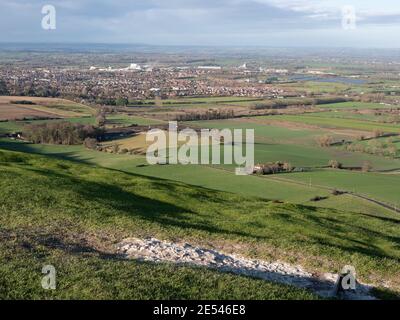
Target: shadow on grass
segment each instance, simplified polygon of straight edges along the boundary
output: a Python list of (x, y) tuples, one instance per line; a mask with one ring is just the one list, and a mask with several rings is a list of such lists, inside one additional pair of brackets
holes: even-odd
[(390, 290), (391, 289), (377, 287), (372, 289), (371, 292), (377, 299), (384, 300), (400, 300), (400, 293)]
[[(72, 191), (81, 197), (86, 202), (93, 202), (94, 209), (91, 214), (97, 219), (106, 219), (112, 216), (124, 215), (157, 224), (162, 227), (186, 230), (193, 230), (223, 236), (245, 237), (250, 240), (266, 241), (270, 239), (268, 222), (253, 221), (258, 227), (244, 231), (246, 226), (238, 222), (228, 220), (226, 226), (222, 227), (222, 218), (213, 220), (210, 214), (218, 216), (220, 208), (217, 204), (222, 204), (225, 209), (235, 208), (235, 203), (216, 195), (214, 190), (200, 187), (190, 187), (186, 184), (173, 182), (169, 180), (149, 177), (117, 170), (114, 172), (121, 172), (133, 178), (144, 178), (148, 182), (147, 186), (153, 193), (158, 192), (163, 195), (175, 196), (178, 201), (169, 202), (136, 194), (134, 191), (130, 192), (118, 185), (101, 181), (90, 181), (78, 176), (73, 176), (60, 170), (43, 169), (27, 166), (23, 168), (51, 179), (45, 181), (43, 187), (58, 190)], [(375, 241), (385, 240), (400, 245), (400, 238), (393, 235), (388, 235), (381, 232), (372, 225), (363, 225), (361, 221), (343, 220), (334, 216), (326, 217), (316, 215), (318, 209), (314, 207), (297, 206), (293, 208), (293, 213), (286, 204), (280, 212), (278, 207), (270, 209), (277, 211), (268, 219), (279, 220), (279, 230), (297, 230), (310, 240), (302, 242), (296, 235), (286, 234), (275, 238), (295, 242), (297, 246), (309, 246), (316, 242), (325, 247), (336, 248), (348, 253), (360, 253), (371, 258), (378, 257), (399, 260), (399, 254), (390, 254), (381, 248), (374, 245)], [(9, 148), (14, 148), (15, 151), (32, 152), (32, 146), (13, 142), (8, 144)], [(197, 201), (197, 207), (202, 202), (207, 203), (207, 213), (196, 211), (188, 201), (189, 196)], [(54, 157), (81, 162), (85, 161), (73, 159), (68, 152)], [(122, 181), (128, 186), (141, 182), (127, 179)], [(185, 192), (186, 198), (180, 196), (178, 192)], [(248, 214), (242, 207), (239, 213)], [(185, 191), (178, 188), (183, 186), (189, 188)], [(264, 201), (266, 205), (269, 201), (253, 198), (258, 201)], [(353, 236), (357, 231), (360, 237)], [(104, 213), (109, 208), (109, 215)], [(305, 211), (299, 215), (300, 210)], [(85, 217), (84, 211), (81, 217)], [(1, 141), (0, 147), (4, 146)]]
[(377, 216), (369, 214), (364, 213), (360, 213), (360, 214), (369, 218), (371, 218), (379, 220), (390, 223), (399, 224), (400, 224), (400, 217), (399, 215), (399, 219), (396, 219), (387, 217)]
[(51, 153), (41, 152), (40, 150), (33, 147), (33, 144), (19, 141), (2, 139), (0, 142), (0, 149), (11, 151), (21, 152), (25, 153), (41, 155), (50, 157), (58, 159), (67, 160), (87, 164), (94, 165), (90, 161), (84, 160), (73, 151), (59, 152), (55, 153)]
[[(114, 211), (113, 215), (117, 215), (122, 214), (126, 216), (139, 218), (166, 227), (175, 227), (187, 229), (192, 229), (213, 234), (223, 234), (256, 239), (264, 239), (264, 237), (242, 232), (238, 230), (230, 230), (214, 226), (206, 222), (199, 222), (202, 220), (198, 213), (187, 208), (152, 198), (139, 195), (133, 192), (129, 192), (120, 187), (110, 183), (91, 181), (73, 177), (67, 174), (48, 169), (32, 168), (28, 167), (24, 169), (51, 178), (49, 183), (54, 183), (54, 186), (47, 186), (56, 188), (60, 190), (64, 188), (67, 192), (72, 190), (86, 200), (94, 203), (101, 208), (110, 208)], [(173, 183), (167, 181), (163, 182), (157, 179), (145, 178), (151, 181), (151, 186), (162, 193), (168, 191), (173, 193), (174, 187)], [(194, 199), (198, 197), (208, 203), (217, 202), (216, 198), (208, 191), (198, 189), (193, 195)], [(101, 219), (101, 215), (97, 218)]]

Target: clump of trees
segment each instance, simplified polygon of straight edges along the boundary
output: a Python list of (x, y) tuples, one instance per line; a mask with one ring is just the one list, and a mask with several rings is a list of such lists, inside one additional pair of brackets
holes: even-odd
[(324, 104), (336, 103), (349, 101), (350, 100), (340, 97), (328, 97), (324, 98), (293, 98), (274, 100), (262, 102), (257, 103), (252, 106), (252, 109), (256, 110), (269, 109), (274, 109), (285, 108), (291, 106), (314, 106)]
[(320, 147), (330, 147), (333, 142), (333, 137), (328, 135), (324, 135), (317, 138), (317, 142)]
[(76, 124), (68, 122), (58, 122), (54, 123), (32, 124), (24, 126), (22, 134), (23, 138), (34, 143), (51, 144), (74, 145), (82, 144), (86, 138), (90, 138), (98, 140), (102, 139), (104, 132), (102, 129), (89, 125)]
[(365, 172), (370, 172), (372, 170), (372, 166), (370, 162), (369, 161), (365, 161), (362, 166), (362, 171)]
[(359, 100), (362, 102), (367, 102), (372, 103), (370, 102), (378, 103), (382, 103), (385, 99), (385, 94), (383, 93), (371, 93), (369, 94), (365, 94), (361, 96)]
[(129, 104), (129, 100), (127, 98), (123, 97), (118, 97), (115, 101), (115, 105), (118, 106), (127, 106)]
[(98, 146), (98, 142), (96, 138), (93, 138), (87, 137), (83, 142), (84, 147), (88, 149), (95, 150), (96, 150)]
[(208, 110), (204, 113), (192, 112), (187, 112), (183, 114), (180, 114), (176, 116), (176, 121), (189, 121), (208, 120), (227, 119), (236, 117), (235, 116), (234, 111), (230, 109), (231, 110), (223, 110), (211, 109), (213, 110)]
[(2, 79), (0, 79), (0, 95), (9, 95), (10, 93), (7, 87), (7, 86), (6, 82)]
[(334, 160), (330, 160), (328, 164), (328, 166), (334, 169), (341, 169), (343, 167), (342, 163), (338, 162), (340, 161)]
[(387, 122), (392, 123), (399, 124), (400, 122), (400, 115), (396, 114), (391, 116), (390, 116), (387, 121)]
[(317, 202), (328, 199), (328, 197), (326, 196), (316, 196), (312, 198), (311, 197), (310, 201), (315, 202)]
[(33, 97), (31, 96), (42, 97), (56, 97), (60, 96), (60, 89), (50, 84), (42, 84), (38, 85), (30, 81), (26, 82), (19, 82), (14, 84), (9, 82), (7, 84), (4, 80), (0, 80), (0, 95), (17, 96), (26, 96)]
[(342, 195), (348, 193), (345, 191), (341, 191), (335, 188), (335, 190), (334, 188), (331, 192), (332, 195), (337, 196)]
[(346, 151), (359, 152), (366, 153), (376, 155), (390, 157), (397, 157), (399, 152), (398, 148), (394, 143), (392, 139), (389, 138), (384, 141), (380, 139), (378, 140), (371, 140), (366, 143), (354, 142), (346, 146)]
[(262, 164), (257, 164), (259, 165), (255, 166), (254, 173), (257, 174), (264, 175), (268, 175), (286, 172), (291, 172), (295, 169), (294, 168), (290, 163), (286, 162), (281, 162), (277, 161), (279, 162), (274, 162)]
[(384, 132), (383, 131), (378, 129), (374, 129), (373, 133), (373, 137), (376, 138), (382, 137), (384, 134)]
[(32, 101), (28, 100), (11, 100), (10, 103), (13, 104), (28, 105), (35, 105), (37, 104)]
[(358, 134), (360, 135), (357, 135), (356, 139), (359, 141), (361, 141), (365, 140), (365, 136), (362, 134)]
[(96, 118), (96, 125), (100, 127), (103, 127), (106, 123), (106, 111), (103, 109), (101, 109), (97, 111)]
[(120, 150), (120, 146), (116, 143), (112, 145), (111, 149), (111, 153), (113, 153), (118, 154)]

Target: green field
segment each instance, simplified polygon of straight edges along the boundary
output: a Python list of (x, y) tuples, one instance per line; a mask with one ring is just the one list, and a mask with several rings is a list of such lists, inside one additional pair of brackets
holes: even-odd
[[(400, 166), (400, 160), (361, 153), (348, 152), (339, 147), (321, 148), (316, 145), (316, 138), (324, 134), (324, 129), (310, 129), (286, 128), (275, 125), (267, 125), (260, 123), (265, 117), (257, 117), (238, 120), (228, 120), (188, 122), (188, 125), (208, 128), (255, 129), (256, 140), (255, 151), (256, 163), (283, 161), (289, 162), (296, 167), (306, 168), (313, 171), (309, 174), (317, 176), (314, 187), (305, 189), (296, 182), (308, 184), (310, 177), (306, 174), (295, 174), (282, 176), (286, 181), (278, 181), (268, 177), (237, 177), (231, 173), (235, 166), (182, 166), (178, 165), (158, 166), (146, 166), (146, 161), (142, 156), (122, 155), (114, 155), (102, 152), (95, 152), (87, 150), (80, 146), (55, 146), (20, 144), (3, 141), (3, 147), (42, 154), (47, 154), (128, 172), (187, 183), (192, 185), (199, 186), (246, 195), (297, 203), (308, 203), (310, 199), (316, 196), (328, 196), (330, 191), (320, 187), (343, 189), (347, 191), (356, 191), (367, 195), (377, 200), (393, 204), (397, 204), (393, 196), (400, 190), (395, 186), (399, 184), (399, 175), (367, 175), (357, 172), (340, 171), (337, 176), (341, 179), (333, 179), (318, 168), (327, 166), (330, 160), (338, 160), (345, 166), (359, 167), (365, 162), (369, 162), (375, 171), (399, 170)], [(386, 209), (378, 208), (358, 199), (353, 202), (346, 202), (338, 204), (339, 208), (359, 213), (361, 207), (366, 207), (368, 212), (377, 211), (385, 213)], [(389, 190), (375, 187), (375, 177), (378, 177), (383, 185), (388, 181)], [(315, 116), (284, 116), (285, 118), (306, 119), (321, 119)], [(330, 199), (317, 204), (322, 206), (335, 207)], [(93, 118), (78, 118), (71, 121), (94, 121)], [(131, 121), (123, 116), (119, 118), (115, 115), (115, 119)], [(365, 185), (373, 186), (365, 191)], [(337, 139), (344, 137), (337, 135)], [(360, 183), (364, 185), (359, 188)]]
[(326, 82), (306, 81), (300, 81), (302, 82), (289, 83), (280, 85), (283, 87), (286, 87), (296, 91), (319, 94), (326, 93), (332, 93), (345, 92), (351, 89), (351, 86), (343, 83)]
[[(354, 198), (350, 201), (341, 201), (341, 197), (330, 197), (330, 190), (314, 186), (305, 188), (294, 179), (283, 181), (277, 180), (271, 176), (237, 176), (232, 173), (234, 167), (218, 167), (193, 165), (185, 165), (148, 166), (143, 156), (131, 155), (118, 155), (88, 150), (80, 146), (69, 146), (37, 145), (14, 142), (7, 140), (0, 140), (0, 148), (31, 153), (36, 153), (103, 167), (129, 173), (133, 173), (148, 177), (152, 177), (181, 182), (196, 186), (204, 187), (216, 190), (230, 192), (245, 196), (253, 196), (302, 204), (310, 204), (310, 199), (316, 196), (329, 196), (327, 200), (311, 204), (323, 207), (337, 208), (353, 212), (361, 212), (386, 215), (389, 211), (383, 208), (360, 199)], [(308, 184), (309, 180), (305, 178), (299, 182)], [(286, 178), (288, 175), (279, 175), (279, 178)]]
[[(385, 158), (378, 156), (344, 151), (343, 149), (338, 147), (322, 148), (317, 146), (317, 138), (326, 134), (322, 129), (318, 130), (310, 129), (292, 129), (271, 125), (257, 123), (258, 118), (265, 119), (265, 117), (257, 117), (253, 118), (248, 118), (238, 121), (226, 120), (204, 121), (193, 122), (187, 123), (198, 127), (221, 129), (227, 128), (232, 129), (255, 129), (255, 154), (256, 162), (265, 163), (265, 162), (286, 161), (295, 166), (302, 167), (319, 167), (326, 166), (330, 160), (334, 159), (340, 161), (346, 166), (360, 166), (366, 161), (370, 162), (375, 170), (388, 170), (400, 168), (400, 160)], [(345, 135), (331, 134), (333, 138), (339, 141), (346, 138), (351, 139)]]
[(157, 124), (164, 123), (163, 121), (141, 117), (135, 116), (131, 116), (124, 114), (120, 114), (116, 115), (107, 115), (107, 125), (123, 125), (127, 126), (132, 125), (153, 125)]
[(11, 121), (2, 121), (4, 122), (0, 122), (0, 134), (5, 134), (15, 132), (21, 129), (22, 127), (19, 122)]
[(0, 140), (0, 148), (30, 153), (34, 153), (54, 156), (60, 158), (104, 167), (130, 173), (135, 173), (145, 176), (177, 181), (208, 188), (242, 194), (242, 195), (257, 196), (270, 199), (285, 200), (300, 203), (308, 201), (312, 197), (321, 193), (324, 195), (328, 193), (327, 191), (321, 191), (316, 188), (303, 192), (303, 188), (295, 184), (285, 183), (277, 183), (273, 181), (252, 176), (239, 177), (228, 171), (222, 170), (208, 166), (189, 165), (185, 166), (180, 165), (154, 166), (148, 166), (146, 160), (143, 156), (127, 155), (118, 155), (87, 150), (82, 146), (70, 146), (38, 145), (13, 142), (6, 140)]
[[(144, 264), (118, 260), (112, 252), (113, 243), (129, 236), (141, 237), (150, 236), (168, 240), (179, 239), (207, 246), (224, 244), (225, 249), (231, 246), (245, 256), (270, 260), (279, 259), (292, 263), (299, 263), (314, 271), (337, 271), (347, 263), (356, 267), (360, 280), (372, 282), (389, 281), (393, 290), (400, 287), (399, 271), (400, 252), (398, 245), (400, 220), (396, 215), (383, 217), (308, 206), (274, 203), (258, 198), (240, 196), (185, 184), (103, 169), (64, 160), (55, 160), (40, 156), (1, 151), (0, 156), (1, 179), (0, 236), (2, 240), (0, 259), (7, 259), (7, 264), (0, 264), (1, 286), (0, 294), (1, 298), (154, 298), (237, 298), (300, 299), (313, 297), (304, 291), (242, 277), (221, 274), (213, 271), (181, 268), (165, 265)], [(40, 268), (43, 264), (54, 264), (59, 270), (60, 289), (51, 294), (39, 288)], [(227, 290), (235, 287), (241, 290)]]
[(23, 130), (24, 125), (31, 124), (37, 124), (57, 122), (61, 122), (66, 121), (74, 123), (87, 124), (94, 125), (95, 123), (95, 118), (93, 117), (78, 117), (76, 118), (55, 119), (49, 120), (34, 120), (18, 121), (14, 121), (0, 122), (0, 134), (12, 133), (15, 132)]
[[(335, 111), (295, 115), (263, 116), (226, 120), (186, 122), (189, 127), (225, 129), (255, 129), (255, 163), (290, 162), (292, 166), (307, 171), (267, 176), (236, 176), (233, 172), (235, 165), (148, 165), (144, 156), (136, 154), (114, 154), (86, 149), (82, 146), (38, 145), (0, 138), (0, 173), (1, 178), (0, 237), (4, 244), (0, 250), (0, 260), (14, 253), (9, 263), (0, 265), (0, 288), (0, 298), (119, 299), (310, 299), (317, 298), (309, 292), (277, 284), (200, 268), (125, 261), (115, 256), (115, 243), (127, 237), (152, 237), (172, 241), (180, 240), (211, 248), (222, 246), (246, 257), (299, 264), (314, 272), (336, 272), (347, 264), (354, 265), (361, 280), (381, 286), (384, 281), (390, 283), (391, 290), (400, 291), (399, 215), (373, 200), (400, 208), (398, 197), (400, 193), (400, 159), (346, 151), (340, 146), (322, 148), (316, 139), (329, 133), (336, 141), (355, 139), (352, 130), (400, 132), (400, 126), (376, 122), (377, 117), (354, 114), (342, 109)], [(49, 263), (58, 266), (61, 290), (54, 293), (43, 292), (37, 284), (41, 276), (40, 266)], [(94, 125), (96, 119), (92, 116), (52, 120), (0, 122), (0, 134), (21, 130), (25, 124), (64, 121)], [(135, 115), (116, 114), (107, 116), (107, 126), (154, 125), (165, 122)], [(359, 167), (365, 162), (370, 162), (375, 172), (368, 173), (326, 169), (329, 160), (338, 160), (346, 167)], [(190, 102), (190, 106), (205, 106), (209, 103), (202, 100)], [(333, 190), (346, 191), (350, 194), (334, 195)], [(120, 140), (136, 144), (135, 138)], [(23, 243), (28, 243), (34, 249), (26, 250)], [(223, 104), (222, 98), (208, 102)], [(251, 103), (245, 99), (233, 103)]]
[(262, 119), (262, 117), (255, 117), (253, 118), (246, 118), (238, 120), (221, 120), (199, 121), (193, 121), (185, 123), (189, 126), (193, 126), (201, 128), (219, 129), (221, 130), (226, 128), (231, 129), (240, 129), (244, 130), (249, 129), (254, 129), (256, 140), (262, 142), (291, 143), (313, 144), (316, 138), (324, 133), (324, 130), (300, 129), (289, 129), (275, 125), (268, 125), (256, 122), (258, 119)]
[(266, 119), (280, 121), (286, 121), (311, 125), (323, 128), (338, 128), (351, 129), (371, 132), (377, 129), (381, 130), (386, 133), (400, 133), (400, 125), (379, 123), (375, 122), (358, 120), (354, 119), (347, 119), (333, 118), (328, 116), (324, 117), (323, 115), (318, 116), (314, 115), (313, 116), (305, 115), (280, 115), (276, 116), (270, 116), (258, 117), (261, 119)]
[(327, 104), (319, 105), (318, 107), (333, 109), (380, 109), (397, 107), (399, 106), (392, 106), (379, 103), (358, 102), (357, 102), (351, 101), (353, 102), (343, 102), (339, 103)]
[[(348, 300), (356, 297), (339, 285), (345, 266), (355, 267), (358, 297), (372, 295), (379, 299), (400, 299), (400, 63), (395, 51), (377, 49), (277, 48), (251, 46), (226, 49), (209, 46), (88, 45), (70, 46), (55, 44), (52, 48), (39, 44), (3, 44), (0, 59), (0, 191), (0, 300), (204, 300), (324, 300), (320, 284), (331, 286), (330, 298)], [(148, 148), (165, 140), (153, 130), (157, 128), (168, 134), (169, 121), (176, 121), (179, 135), (175, 145), (170, 135), (157, 151)], [(43, 266), (56, 267), (56, 291), (42, 288)], [(254, 130), (254, 164), (247, 159), (246, 130)], [(224, 136), (205, 137), (201, 129), (227, 130)], [(275, 10), (288, 10), (289, 16), (304, 15), (296, 9), (273, 4)], [(160, 157), (152, 166), (145, 154), (149, 151)], [(250, 169), (249, 175), (235, 174), (238, 167)], [(201, 70), (198, 66), (221, 66), (221, 70)], [(253, 20), (254, 31), (261, 26)], [(230, 137), (228, 131), (241, 130)], [(234, 156), (224, 158), (229, 149)], [(234, 140), (241, 133), (242, 141)], [(141, 66), (136, 71), (133, 62)]]
[(94, 113), (94, 109), (91, 108), (85, 105), (67, 101), (66, 101), (62, 103), (57, 103), (45, 105), (44, 107), (48, 109), (51, 109), (63, 111), (76, 113), (81, 114), (88, 116)]
[(340, 109), (340, 110), (329, 111), (325, 112), (307, 113), (307, 116), (325, 117), (338, 118), (353, 119), (366, 121), (377, 122), (382, 122), (389, 121), (391, 117), (391, 116), (386, 114), (380, 115), (376, 115), (372, 113), (365, 114), (359, 113), (355, 111), (350, 110), (344, 110)]
[(342, 170), (325, 170), (321, 171), (291, 174), (285, 174), (283, 178), (307, 183), (311, 179), (313, 186), (325, 186), (353, 192), (368, 196), (395, 205), (400, 208), (400, 175), (396, 174), (361, 173), (355, 172), (350, 172)]

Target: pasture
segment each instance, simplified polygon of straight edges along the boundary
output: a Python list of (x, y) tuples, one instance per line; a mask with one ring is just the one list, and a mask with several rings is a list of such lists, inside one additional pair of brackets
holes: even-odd
[(367, 110), (361, 111), (357, 109), (347, 109), (343, 110), (341, 109), (337, 109), (333, 111), (318, 112), (314, 113), (307, 113), (307, 116), (325, 117), (347, 119), (353, 119), (365, 121), (378, 122), (389, 122), (393, 116), (392, 114), (388, 113), (380, 113), (379, 115), (375, 114), (375, 110)]
[(400, 192), (400, 175), (391, 174), (369, 173), (351, 172), (343, 170), (318, 170), (318, 171), (299, 173), (284, 174), (283, 178), (301, 182), (306, 185), (311, 182), (311, 185), (316, 187), (320, 186), (339, 189), (356, 193), (363, 195), (394, 205), (400, 208), (400, 200), (399, 196)]
[[(263, 163), (267, 162), (286, 161), (295, 166), (306, 167), (322, 167), (327, 166), (329, 161), (333, 159), (341, 162), (344, 166), (359, 167), (365, 162), (370, 162), (375, 170), (392, 170), (400, 168), (400, 161), (397, 159), (392, 159), (374, 155), (358, 153), (346, 151), (339, 147), (329, 147), (323, 148), (318, 145), (317, 140), (320, 136), (331, 133), (322, 128), (317, 129), (289, 127), (286, 125), (280, 127), (278, 121), (271, 125), (261, 122), (269, 117), (254, 117), (235, 120), (221, 120), (190, 122), (186, 123), (197, 127), (221, 129), (227, 128), (232, 129), (255, 129), (255, 156), (256, 162)], [(350, 135), (352, 132), (343, 131), (332, 134), (333, 139), (340, 141), (343, 139), (353, 139)]]
[(114, 115), (107, 115), (107, 126), (123, 126), (138, 125), (142, 126), (149, 125), (163, 124), (165, 122), (160, 120), (148, 118), (137, 116), (133, 116), (126, 114), (118, 114)]
[(386, 133), (400, 133), (400, 125), (394, 124), (389, 124), (353, 119), (337, 118), (333, 118), (328, 115), (324, 116), (323, 114), (319, 115), (316, 114), (312, 115), (303, 114), (301, 115), (287, 115), (265, 116), (261, 116), (257, 118), (263, 119), (267, 119), (277, 121), (282, 121), (298, 123), (315, 126), (319, 128), (344, 129), (358, 130), (366, 132), (371, 132), (375, 130), (380, 130)]
[(319, 105), (318, 107), (330, 109), (381, 109), (397, 107), (399, 106), (394, 105), (389, 105), (381, 103), (360, 102), (353, 101), (349, 102), (342, 102), (338, 103), (328, 104)]

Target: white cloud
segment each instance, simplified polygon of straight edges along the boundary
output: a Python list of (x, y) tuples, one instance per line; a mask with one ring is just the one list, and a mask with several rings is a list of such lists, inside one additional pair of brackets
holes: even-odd
[[(56, 33), (45, 33), (40, 27), (40, 9), (45, 0), (0, 0), (0, 28), (10, 30), (0, 34), (0, 41), (41, 41), (52, 37), (58, 41), (139, 42), (175, 43), (226, 44), (230, 42), (245, 43), (250, 41), (254, 44), (271, 40), (271, 45), (286, 43), (290, 45), (307, 40), (307, 44), (315, 41), (314, 45), (321, 45), (321, 39), (339, 39), (343, 38), (352, 39), (354, 43), (365, 38), (360, 36), (362, 30), (376, 30), (376, 32), (368, 32), (371, 36), (370, 41), (393, 43), (388, 34), (378, 31), (386, 26), (400, 26), (400, 2), (396, 0), (225, 0), (72, 0), (55, 0), (58, 21)], [(341, 28), (342, 9), (343, 5), (353, 5), (356, 10), (360, 32), (356, 32), (343, 34)], [(372, 35), (379, 35), (380, 39), (373, 39)], [(336, 38), (331, 34), (338, 34)]]

